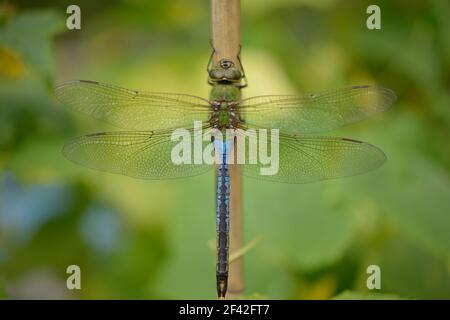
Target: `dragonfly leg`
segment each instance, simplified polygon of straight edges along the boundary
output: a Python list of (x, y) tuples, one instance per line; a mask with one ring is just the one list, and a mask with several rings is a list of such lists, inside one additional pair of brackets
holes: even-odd
[(207, 71), (209, 75), (209, 71), (210, 73), (213, 57), (216, 51), (213, 45), (213, 42), (211, 38), (210, 42), (210, 46), (211, 44), (212, 51), (209, 58), (207, 65), (206, 71)]
[(248, 86), (247, 78), (246, 77), (245, 72), (241, 59), (241, 53), (242, 45), (239, 46), (239, 51), (237, 57), (238, 63), (239, 61), (239, 66), (242, 72), (242, 79), (244, 83), (238, 85), (240, 89), (241, 88), (244, 88)]

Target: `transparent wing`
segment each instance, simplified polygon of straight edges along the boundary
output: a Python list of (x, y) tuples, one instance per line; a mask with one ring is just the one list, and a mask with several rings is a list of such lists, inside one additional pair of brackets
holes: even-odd
[[(244, 164), (244, 175), (260, 179), (278, 182), (295, 183), (304, 183), (322, 180), (353, 176), (367, 172), (376, 169), (384, 163), (386, 158), (383, 152), (375, 146), (359, 141), (345, 138), (325, 137), (300, 137), (280, 135), (279, 140), (279, 154), (278, 171), (272, 175), (261, 175), (261, 168), (270, 168), (271, 164)], [(271, 144), (277, 140), (268, 137), (268, 155), (271, 155), (274, 149)], [(277, 168), (276, 164), (273, 168)]]
[(56, 97), (61, 103), (75, 110), (91, 116), (97, 119), (104, 120), (121, 128), (137, 130), (160, 130), (169, 128), (192, 127), (194, 120), (208, 122), (210, 115), (211, 109), (208, 101), (199, 97), (181, 94), (141, 92), (92, 81), (78, 80), (64, 83), (55, 88)]
[(259, 128), (275, 128), (287, 133), (317, 133), (332, 130), (351, 123), (359, 121), (389, 108), (396, 99), (395, 93), (387, 88), (369, 86), (354, 86), (350, 88), (316, 94), (294, 95), (275, 95), (254, 97), (242, 100), (240, 104), (240, 112), (245, 122), (245, 126)]
[[(172, 141), (170, 133), (138, 132), (119, 132), (99, 133), (78, 137), (66, 144), (63, 149), (63, 154), (70, 160), (76, 163), (92, 169), (144, 179), (166, 179), (187, 177), (201, 174), (209, 170), (213, 166), (204, 164), (175, 164), (172, 157), (172, 150), (179, 141)], [(193, 146), (195, 135), (193, 135), (189, 147), (193, 150)], [(183, 154), (181, 151), (178, 155)]]

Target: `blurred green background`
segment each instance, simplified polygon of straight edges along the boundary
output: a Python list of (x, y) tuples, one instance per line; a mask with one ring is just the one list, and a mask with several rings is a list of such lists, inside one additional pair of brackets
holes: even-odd
[[(82, 11), (82, 30), (68, 31), (65, 26), (66, 9), (73, 1), (2, 1), (0, 10), (0, 298), (131, 299), (215, 298), (215, 253), (211, 246), (215, 239), (214, 173), (178, 181), (143, 181), (94, 171), (74, 165), (62, 156), (61, 148), (68, 139), (78, 135), (112, 129), (104, 124), (69, 111), (56, 104), (52, 94), (53, 84), (72, 79), (90, 79), (142, 90), (178, 92), (208, 97), (205, 68), (210, 52), (210, 4), (205, 0), (137, 1), (76, 1)], [(450, 299), (450, 277), (450, 3), (446, 1), (390, 1), (244, 0), (242, 4), (242, 57), (249, 83), (244, 96), (320, 91), (353, 85), (378, 83), (397, 92), (398, 100), (389, 112), (331, 134), (361, 139), (379, 146), (388, 156), (388, 162), (378, 171), (354, 178), (303, 185), (287, 185), (244, 179), (245, 240), (249, 242), (261, 236), (263, 240), (245, 255), (246, 297), (280, 299), (376, 298)], [(82, 290), (66, 290), (66, 267), (72, 264), (81, 266)], [(366, 29), (366, 9), (371, 3), (381, 6), (382, 30)], [(381, 290), (369, 291), (366, 287), (366, 267), (374, 264), (381, 267)]]

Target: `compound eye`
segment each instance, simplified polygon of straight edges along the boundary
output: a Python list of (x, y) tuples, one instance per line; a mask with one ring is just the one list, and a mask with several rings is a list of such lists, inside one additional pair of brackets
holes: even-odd
[(220, 79), (222, 77), (222, 73), (221, 70), (215, 69), (214, 69), (209, 72), (209, 74), (210, 78), (215, 79)]
[(237, 80), (241, 78), (241, 73), (238, 69), (234, 68), (227, 70), (226, 75), (227, 78), (231, 80)]

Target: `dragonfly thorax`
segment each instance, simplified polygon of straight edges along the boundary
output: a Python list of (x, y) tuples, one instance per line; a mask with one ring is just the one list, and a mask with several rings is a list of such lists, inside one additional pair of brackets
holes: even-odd
[(210, 123), (211, 127), (215, 128), (220, 130), (227, 129), (237, 128), (239, 123), (239, 118), (236, 111), (237, 102), (223, 101), (213, 101), (212, 103), (213, 109), (213, 113), (210, 119)]
[(213, 128), (221, 129), (236, 128), (239, 122), (239, 118), (237, 114), (237, 107), (240, 100), (240, 89), (235, 85), (230, 83), (226, 84), (220, 83), (215, 83), (211, 91), (210, 98), (210, 102), (213, 109), (213, 113), (210, 119), (210, 123)]

